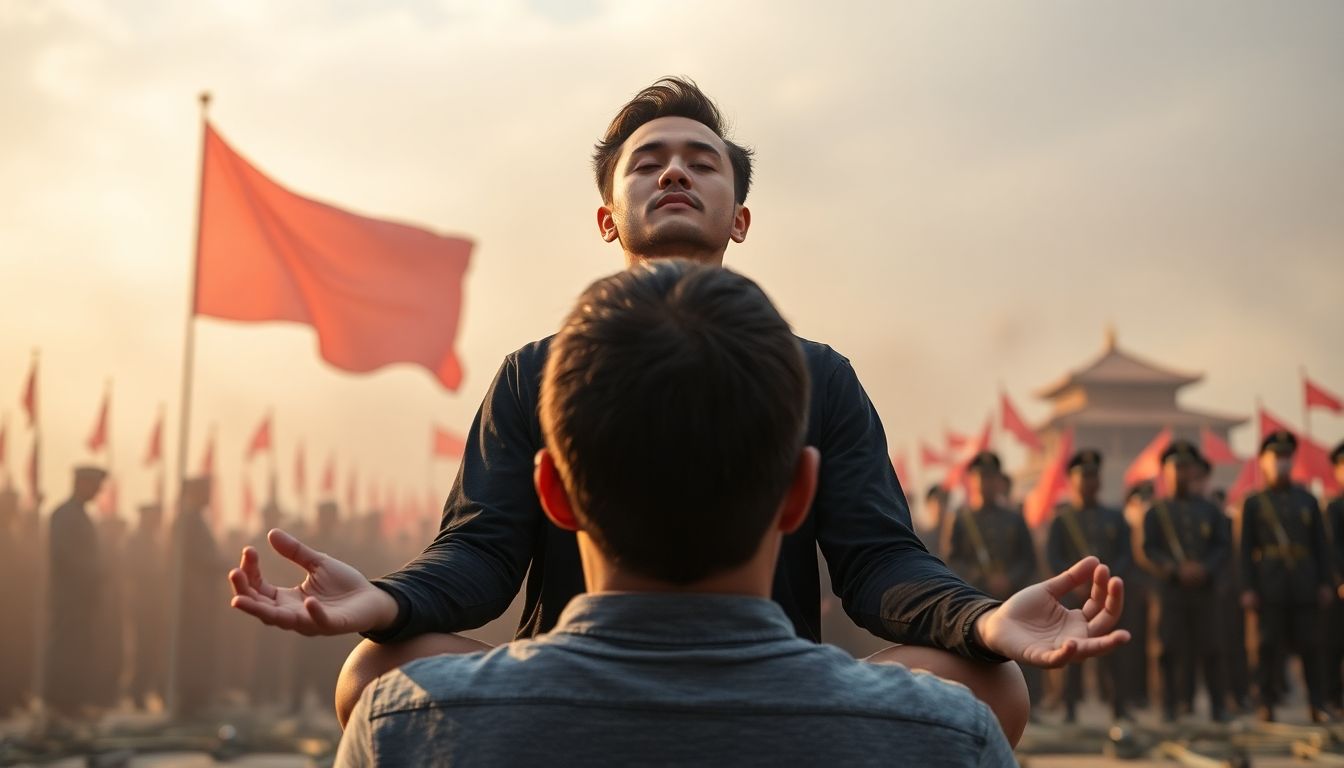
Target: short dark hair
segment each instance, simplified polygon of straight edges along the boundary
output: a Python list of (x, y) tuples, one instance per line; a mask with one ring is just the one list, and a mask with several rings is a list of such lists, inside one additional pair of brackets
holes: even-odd
[(628, 571), (661, 581), (686, 585), (743, 564), (754, 555), (793, 477), (804, 442), (810, 385), (799, 342), (762, 290), (752, 281), (729, 270), (678, 259), (658, 259), (595, 282), (582, 295), (550, 346), (541, 388), (540, 416), (545, 439), (581, 524), (603, 553)]
[(736, 203), (741, 204), (745, 202), (751, 183), (753, 150), (727, 139), (725, 121), (715, 103), (688, 77), (663, 77), (639, 92), (620, 109), (595, 147), (593, 161), (596, 182), (604, 202), (611, 202), (616, 160), (625, 141), (640, 127), (653, 120), (665, 117), (683, 117), (702, 123), (725, 142), (733, 175)]

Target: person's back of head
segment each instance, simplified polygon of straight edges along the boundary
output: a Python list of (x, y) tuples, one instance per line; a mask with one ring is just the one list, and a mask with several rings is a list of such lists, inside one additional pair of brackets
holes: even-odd
[(580, 527), (610, 561), (623, 570), (657, 582), (687, 585), (740, 566), (755, 556), (794, 478), (803, 449), (810, 384), (799, 341), (756, 283), (729, 270), (678, 260), (659, 260), (597, 281), (584, 292), (551, 345), (542, 385), (540, 416), (546, 444)]

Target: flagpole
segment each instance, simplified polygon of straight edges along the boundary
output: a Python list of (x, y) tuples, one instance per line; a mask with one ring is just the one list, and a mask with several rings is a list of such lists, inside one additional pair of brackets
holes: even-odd
[[(33, 432), (31, 460), (31, 479), (33, 498), (33, 510), (40, 538), (43, 494), (41, 490), (41, 434), (39, 376), (40, 349), (36, 347), (32, 351), (31, 391), (32, 399), (31, 419)], [(45, 700), (46, 693), (47, 621), (35, 621), (31, 629), (31, 635), (36, 641), (35, 663), (32, 677), (33, 689)], [(47, 558), (42, 556), (39, 571), (43, 571), (38, 588), (38, 605), (45, 607), (49, 601), (49, 586), (51, 566)], [(44, 704), (38, 721), (44, 726), (48, 718), (48, 713)], [(31, 541), (30, 545), (37, 546), (39, 541)]]
[[(202, 137), (194, 241), (194, 253), (189, 268), (190, 302), (185, 325), (179, 432), (176, 473), (179, 492), (179, 508), (175, 517), (175, 528), (181, 532), (181, 493), (187, 474), (186, 469), (190, 433), (191, 403), (193, 390), (195, 319), (198, 295), (198, 270), (201, 247), (203, 200), (206, 160), (206, 140), (208, 136), (208, 112), (211, 96), (207, 90), (199, 94), (201, 133)], [(173, 539), (172, 575), (170, 588), (172, 599), (169, 609), (168, 668), (166, 678), (165, 707), (171, 718), (176, 715), (178, 702), (177, 690), (178, 674), (180, 602), (183, 594), (181, 582), (184, 569), (183, 541), (176, 534)]]
[(1302, 401), (1303, 403), (1302, 409), (1303, 417), (1303, 431), (1305, 436), (1308, 440), (1312, 439), (1310, 423), (1310, 405), (1307, 400), (1306, 393), (1307, 374), (1304, 366), (1300, 366), (1299, 370), (1303, 385)]

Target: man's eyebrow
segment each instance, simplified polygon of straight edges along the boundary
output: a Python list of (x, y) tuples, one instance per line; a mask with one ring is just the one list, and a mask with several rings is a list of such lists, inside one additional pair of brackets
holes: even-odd
[[(650, 153), (665, 150), (668, 146), (667, 141), (655, 140), (641, 145), (630, 152), (632, 157), (644, 153)], [(704, 141), (696, 140), (692, 140), (685, 142), (687, 147), (695, 150), (713, 153), (717, 156), (721, 156), (720, 150), (712, 144)]]

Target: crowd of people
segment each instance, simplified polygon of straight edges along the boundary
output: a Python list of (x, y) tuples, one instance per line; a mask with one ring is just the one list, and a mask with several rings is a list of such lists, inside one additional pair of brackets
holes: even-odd
[[(1098, 662), (1098, 686), (1117, 721), (1132, 714), (1131, 710), (1155, 705), (1166, 722), (1194, 711), (1198, 678), (1208, 693), (1208, 716), (1223, 722), (1239, 711), (1272, 721), (1292, 682), (1287, 657), (1297, 655), (1310, 718), (1317, 723), (1340, 718), (1344, 707), (1344, 496), (1322, 503), (1290, 477), (1298, 441), (1291, 432), (1277, 431), (1263, 438), (1259, 459), (1263, 485), (1239, 504), (1229, 504), (1222, 491), (1209, 485), (1211, 465), (1195, 445), (1178, 439), (1164, 451), (1162, 477), (1127, 488), (1123, 510), (1100, 502), (1101, 452), (1087, 448), (1076, 452), (1069, 463), (1070, 499), (1058, 506), (1050, 523), (1034, 535), (1007, 494), (1007, 480), (994, 453), (979, 453), (970, 464), (967, 505), (954, 512), (947, 508), (948, 492), (941, 484), (927, 490), (924, 500), (931, 526), (922, 532), (929, 547), (969, 582), (992, 596), (1005, 597), (1048, 571), (1057, 571), (1084, 555), (1098, 556), (1126, 581), (1126, 608), (1121, 621), (1134, 641)], [(1081, 666), (1067, 669), (1059, 691), (1067, 721), (1074, 722), (1083, 692)], [(1045, 700), (1041, 675), (1028, 670), (1034, 708)], [(1344, 483), (1344, 442), (1331, 453), (1337, 479)], [(1149, 694), (1153, 680), (1159, 681), (1160, 703)]]

